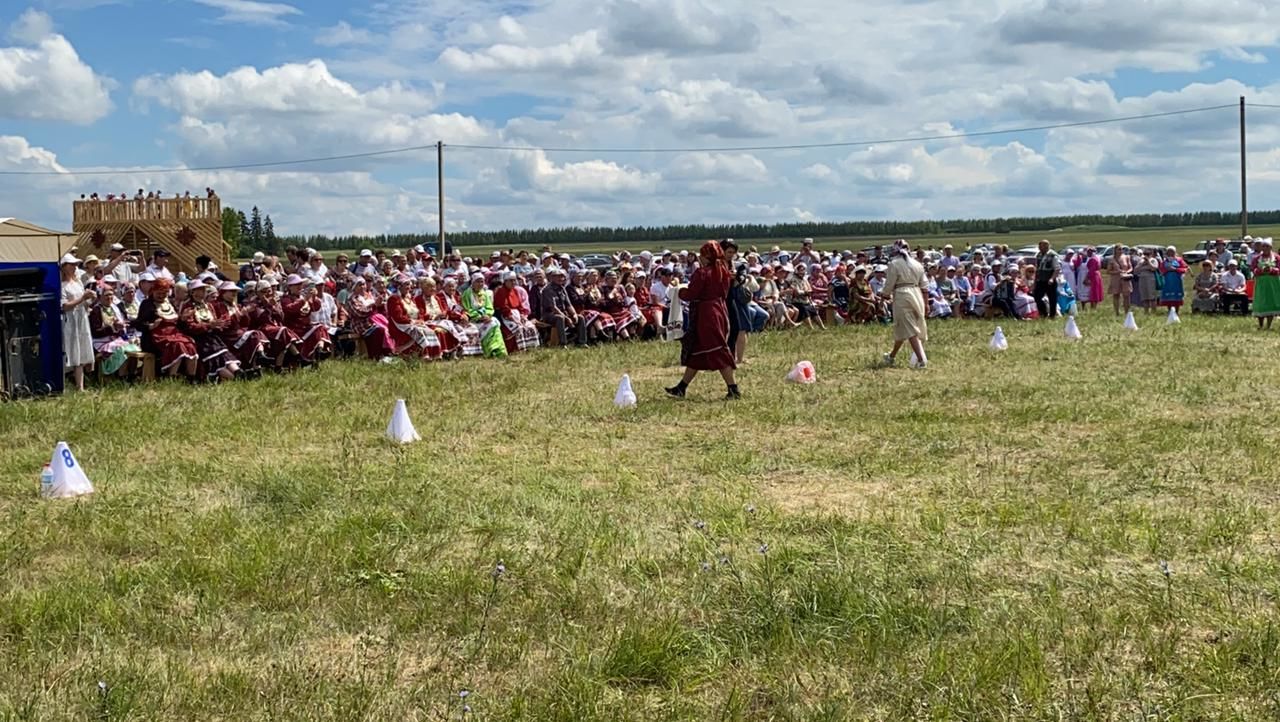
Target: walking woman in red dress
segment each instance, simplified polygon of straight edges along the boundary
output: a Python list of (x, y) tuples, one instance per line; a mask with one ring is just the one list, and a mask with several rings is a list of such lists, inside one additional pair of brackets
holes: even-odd
[(722, 248), (716, 241), (707, 241), (699, 250), (699, 267), (693, 274), (688, 286), (679, 290), (680, 299), (689, 304), (689, 325), (682, 339), (681, 362), (685, 369), (682, 380), (674, 387), (665, 389), (668, 394), (677, 398), (683, 398), (689, 385), (700, 371), (719, 371), (727, 386), (726, 400), (738, 399), (741, 395), (735, 379), (734, 351), (728, 347), (729, 324), (726, 300), (732, 280), (732, 275)]

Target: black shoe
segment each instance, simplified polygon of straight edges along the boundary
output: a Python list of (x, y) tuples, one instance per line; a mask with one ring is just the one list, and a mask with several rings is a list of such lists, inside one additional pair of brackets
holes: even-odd
[(741, 399), (741, 394), (738, 385), (729, 385), (727, 391), (725, 400), (737, 400)]
[(683, 384), (678, 384), (677, 386), (665, 388), (665, 391), (670, 397), (683, 399), (686, 395), (686, 386)]

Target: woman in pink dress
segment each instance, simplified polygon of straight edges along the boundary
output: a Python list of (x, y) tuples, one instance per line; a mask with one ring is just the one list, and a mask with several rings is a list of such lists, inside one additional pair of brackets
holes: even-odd
[(1104, 300), (1105, 295), (1101, 273), (1102, 263), (1095, 247), (1089, 247), (1086, 252), (1086, 257), (1081, 266), (1083, 280), (1081, 281), (1082, 289), (1078, 297), (1081, 303), (1087, 304), (1089, 308), (1094, 309)]

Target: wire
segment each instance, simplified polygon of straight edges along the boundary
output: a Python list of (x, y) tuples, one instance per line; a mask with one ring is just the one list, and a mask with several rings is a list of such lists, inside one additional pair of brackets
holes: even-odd
[[(584, 148), (458, 144), (445, 146), (452, 149), (522, 152), (536, 151), (566, 153), (624, 154), (630, 153), (657, 154), (704, 152), (751, 152), (859, 147), (1016, 134), (1077, 127), (1093, 126), (1191, 114), (1238, 107), (1236, 104), (1220, 105), (1103, 119), (994, 130), (858, 141), (776, 145), (668, 148)], [(85, 176), (193, 173), (266, 168), (359, 159), (418, 152), (436, 148), (434, 144), (422, 145), (377, 151), (301, 159), (202, 167), (79, 171), (0, 171), (0, 176)]]
[(368, 152), (322, 157), (291, 160), (189, 168), (129, 169), (82, 171), (0, 171), (0, 175), (37, 176), (91, 176), (114, 175), (158, 174), (191, 173), (248, 169), (316, 163), (366, 158), (423, 151), (436, 148), (436, 144)]
[(452, 145), (446, 146), (455, 149), (497, 150), (504, 151), (536, 151), (570, 153), (677, 153), (700, 152), (776, 151), (869, 146), (967, 138), (1024, 133), (1066, 128), (1098, 125), (1189, 114), (1238, 107), (1234, 104), (1230, 104), (1122, 117), (996, 130), (955, 133), (926, 136), (918, 136), (862, 141), (777, 145), (683, 148), (584, 148), (520, 146)]
[(1280, 105), (1273, 104), (1257, 103), (1247, 102), (1245, 107), (1253, 107), (1275, 109), (1280, 109)]

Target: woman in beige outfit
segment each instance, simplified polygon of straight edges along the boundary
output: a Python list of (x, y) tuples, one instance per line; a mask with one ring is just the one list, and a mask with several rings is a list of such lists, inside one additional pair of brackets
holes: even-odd
[(899, 240), (894, 244), (894, 256), (888, 265), (882, 294), (892, 298), (894, 326), (894, 345), (892, 351), (884, 356), (884, 364), (891, 366), (904, 343), (909, 343), (919, 361), (919, 365), (922, 369), (927, 363), (924, 345), (927, 335), (926, 309), (923, 296), (928, 283), (924, 268), (919, 262), (911, 258), (909, 246), (905, 241)]
[(1112, 297), (1116, 315), (1120, 315), (1122, 306), (1125, 313), (1130, 310), (1132, 287), (1134, 276), (1134, 268), (1129, 254), (1122, 248), (1118, 248), (1107, 265), (1108, 279), (1108, 294)]

